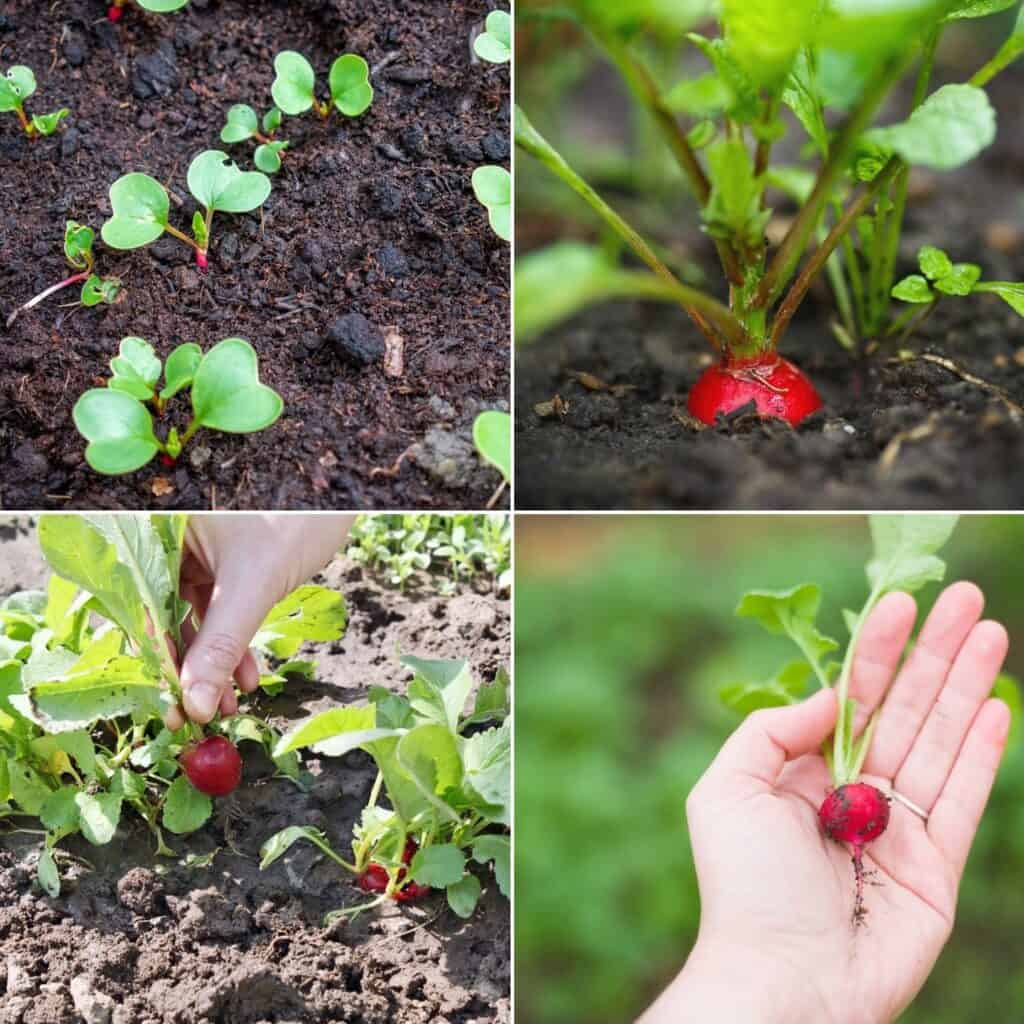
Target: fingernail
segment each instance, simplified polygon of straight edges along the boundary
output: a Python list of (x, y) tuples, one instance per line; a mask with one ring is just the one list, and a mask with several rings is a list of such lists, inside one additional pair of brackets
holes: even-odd
[(193, 685), (185, 691), (187, 701), (199, 715), (208, 720), (212, 718), (219, 707), (221, 696), (220, 689), (208, 683), (202, 682)]

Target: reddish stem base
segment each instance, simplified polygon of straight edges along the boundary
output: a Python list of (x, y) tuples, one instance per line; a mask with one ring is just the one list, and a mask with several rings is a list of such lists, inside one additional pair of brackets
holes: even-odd
[(108, 9), (107, 13), (108, 21), (115, 22), (119, 21), (123, 13), (123, 7), (116, 5), (111, 5)]
[(822, 401), (808, 378), (795, 366), (773, 352), (757, 358), (746, 360), (728, 360), (705, 371), (689, 394), (688, 407), (692, 415), (708, 425), (715, 425), (717, 414), (727, 414), (753, 401), (760, 417), (783, 419), (795, 426), (822, 407)]
[(206, 253), (200, 250), (196, 250), (196, 265), (200, 271), (205, 272), (208, 267), (208, 258)]

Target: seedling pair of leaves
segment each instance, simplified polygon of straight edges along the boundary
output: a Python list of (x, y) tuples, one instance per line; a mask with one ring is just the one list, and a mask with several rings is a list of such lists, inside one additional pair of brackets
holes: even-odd
[(261, 121), (252, 107), (245, 104), (238, 104), (229, 109), (227, 116), (226, 123), (221, 133), (221, 141), (228, 144), (233, 144), (255, 139), (258, 144), (254, 154), (254, 163), (259, 170), (271, 175), (280, 170), (282, 155), (291, 143), (284, 140), (275, 140), (274, 136), (281, 124), (283, 113), (275, 106), (265, 113)]
[(31, 137), (52, 135), (57, 129), (61, 120), (70, 114), (69, 108), (63, 108), (50, 114), (29, 116), (24, 109), (24, 102), (37, 91), (37, 83), (33, 72), (27, 66), (14, 65), (0, 79), (0, 112), (14, 112), (25, 134)]
[[(352, 841), (354, 860), (348, 863), (330, 848), (322, 832), (308, 827), (292, 827), (273, 835), (261, 849), (261, 867), (267, 867), (299, 840), (311, 841), (352, 873), (360, 876), (371, 863), (386, 869), (388, 888), (370, 907), (399, 893), (408, 882), (446, 890), (448, 905), (460, 917), (470, 917), (482, 892), (478, 878), (468, 870), (470, 862), (493, 863), (498, 886), (506, 896), (510, 891), (511, 751), (507, 676), (501, 672), (492, 684), (481, 686), (469, 716), (462, 713), (474, 681), (465, 661), (433, 661), (405, 655), (401, 662), (415, 673), (405, 697), (382, 687), (371, 687), (368, 706), (335, 708), (302, 722), (283, 737), (275, 750), (279, 754), (307, 747), (321, 756), (340, 756), (357, 747), (372, 755), (379, 769), (378, 779)], [(409, 839), (417, 842), (417, 852), (406, 868), (402, 857)], [(382, 786), (391, 808), (382, 808), (376, 801)]]
[(499, 64), (510, 63), (512, 56), (512, 24), (511, 17), (506, 11), (494, 10), (486, 17), (485, 31), (478, 35), (473, 44), (474, 51), (478, 57), (490, 63)]
[[(895, 299), (914, 305), (927, 305), (926, 313), (930, 312), (943, 296), (961, 297), (977, 293), (990, 293), (998, 295), (1019, 315), (1024, 316), (1024, 284), (1009, 282), (983, 282), (981, 266), (973, 264), (954, 264), (947, 253), (935, 247), (925, 246), (918, 252), (918, 262), (922, 274), (909, 275), (893, 288), (892, 294)], [(911, 310), (894, 323), (895, 330), (919, 316), (915, 310)]]
[[(826, 5), (814, 0), (728, 0), (719, 6), (719, 37), (685, 36), (708, 60), (709, 71), (681, 83), (662, 84), (644, 61), (643, 17), (629, 18), (594, 0), (576, 0), (560, 12), (583, 26), (628, 83), (632, 95), (657, 126), (697, 200), (705, 230), (713, 237), (730, 288), (728, 305), (680, 279), (655, 249), (612, 208), (517, 109), (516, 143), (575, 191), (652, 272), (603, 275), (610, 290), (681, 304), (715, 348), (733, 359), (760, 359), (773, 353), (818, 275), (826, 271), (835, 291), (846, 344), (877, 333), (887, 321), (911, 165), (944, 170), (966, 164), (995, 139), (995, 115), (982, 88), (1024, 50), (1024, 15), (1001, 53), (966, 83), (948, 85), (929, 95), (935, 51), (944, 28), (952, 21), (983, 16), (1011, 6), (1013, 1), (896, 0), (886, 4), (858, 0)], [(817, 166), (813, 171), (771, 163), (773, 145), (787, 129), (778, 112), (785, 106), (797, 117)], [(791, 193), (800, 205), (783, 240), (773, 250), (765, 236), (769, 186)], [(917, 59), (915, 98), (904, 121), (873, 129), (876, 112)], [(551, 280), (545, 321), (573, 313), (562, 296), (563, 278)], [(592, 287), (571, 290), (580, 304), (601, 298)], [(686, 5), (695, 25), (713, 5)], [(832, 111), (846, 115), (834, 130)]]
[[(53, 849), (62, 838), (79, 831), (91, 844), (105, 844), (113, 837), (125, 805), (135, 809), (153, 832), (160, 854), (174, 855), (164, 842), (163, 829), (179, 835), (196, 830), (209, 818), (213, 804), (179, 772), (177, 757), (195, 733), (194, 727), (171, 733), (159, 719), (169, 701), (181, 701), (177, 670), (164, 636), (181, 651), (181, 625), (191, 611), (177, 594), (186, 522), (184, 515), (44, 515), (39, 526), (39, 543), (53, 571), (46, 590), (15, 593), (0, 603), (0, 817), (37, 816), (47, 833), (38, 865), (39, 884), (54, 897), (61, 887)], [(301, 636), (311, 602), (318, 604), (316, 636), (328, 635), (322, 589), (311, 587), (273, 608), (262, 628), (271, 635)], [(253, 740), (272, 753), (279, 737), (262, 721), (242, 714), (220, 725), (233, 741)], [(286, 754), (276, 760), (277, 772), (301, 783), (297, 756)], [(335, 635), (344, 627), (344, 605), (339, 595), (333, 595)]]
[(488, 165), (475, 169), (472, 178), (472, 185), (476, 198), (488, 211), (490, 225), (495, 234), (505, 241), (512, 241), (512, 183), (510, 173), (502, 167), (494, 165)]
[(245, 213), (261, 207), (270, 194), (272, 186), (269, 178), (259, 171), (243, 172), (222, 151), (208, 150), (197, 155), (188, 167), (187, 180), (189, 190), (205, 212), (196, 211), (193, 218), (191, 238), (169, 223), (169, 198), (165, 187), (149, 175), (132, 173), (117, 179), (109, 190), (113, 215), (101, 228), (103, 242), (115, 249), (130, 250), (150, 244), (167, 232), (195, 250), (197, 266), (206, 270), (214, 212)]
[(314, 70), (307, 59), (296, 51), (283, 51), (276, 56), (274, 63), (276, 75), (271, 88), (272, 97), (277, 107), (287, 115), (296, 116), (312, 109), (326, 121), (334, 108), (349, 118), (359, 117), (371, 106), (374, 93), (369, 81), (369, 67), (362, 57), (348, 53), (337, 58), (332, 65), (328, 77), (330, 101), (320, 101), (316, 95), (316, 78)]
[[(271, 426), (283, 412), (283, 401), (277, 393), (259, 381), (257, 353), (246, 340), (238, 338), (223, 339), (204, 355), (197, 343), (180, 344), (162, 365), (151, 344), (139, 337), (123, 338), (118, 355), (110, 362), (113, 375), (106, 388), (90, 389), (79, 398), (71, 414), (78, 431), (89, 441), (85, 456), (91, 467), (102, 474), (114, 475), (132, 472), (147, 464), (159, 452), (174, 461), (201, 427), (237, 434), (255, 432)], [(192, 419), (182, 435), (172, 426), (164, 442), (157, 438), (147, 402), (161, 415), (168, 401), (186, 388), (191, 388)], [(162, 369), (164, 374), (164, 388), (157, 390)]]
[[(809, 681), (814, 679), (820, 687), (835, 687), (840, 709), (834, 736), (824, 752), (836, 787), (857, 780), (868, 752), (878, 712), (874, 713), (858, 737), (852, 732), (858, 704), (849, 694), (852, 666), (864, 624), (881, 598), (893, 591), (913, 593), (930, 583), (943, 581), (947, 564), (937, 555), (954, 532), (958, 515), (876, 515), (869, 517), (874, 551), (866, 567), (870, 595), (857, 613), (846, 609), (843, 614), (850, 637), (840, 663), (827, 657), (840, 649), (838, 641), (820, 632), (816, 623), (823, 595), (818, 585), (809, 583), (778, 591), (755, 590), (744, 595), (735, 614), (755, 620), (771, 634), (785, 636), (796, 645), (801, 657), (784, 665), (770, 681), (729, 685), (719, 691), (723, 704), (745, 715), (757, 709), (792, 704), (804, 698)], [(1009, 677), (1001, 677), (996, 695), (1017, 687)], [(1015, 698), (1010, 706), (1020, 705)]]
[(95, 259), (93, 251), (94, 232), (90, 227), (67, 220), (64, 241), (64, 251), (67, 263), (78, 272), (45, 290), (11, 313), (6, 322), (9, 328), (21, 313), (33, 307), (59, 291), (76, 283), (82, 283), (80, 302), (88, 308), (102, 303), (113, 304), (117, 299), (121, 289), (121, 281), (115, 277), (101, 277), (93, 273)]
[[(170, 13), (187, 6), (189, 0), (134, 0), (135, 4), (141, 8), (154, 13)], [(108, 19), (115, 22), (119, 20), (125, 6), (128, 6), (129, 0), (113, 0), (108, 10)]]

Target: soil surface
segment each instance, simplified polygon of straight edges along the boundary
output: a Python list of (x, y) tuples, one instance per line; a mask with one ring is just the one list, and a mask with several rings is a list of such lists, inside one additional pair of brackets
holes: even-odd
[[(217, 805), (211, 822), (188, 838), (166, 837), (179, 853), (216, 854), (208, 868), (155, 857), (150, 835), (139, 819), (126, 813), (112, 844), (94, 848), (78, 837), (61, 844), (62, 895), (56, 900), (41, 895), (34, 882), (39, 836), (0, 835), (0, 1024), (231, 1024), (360, 1022), (364, 1024), (466, 1024), (510, 1021), (510, 907), (487, 873), (481, 905), (467, 922), (452, 915), (441, 892), (414, 904), (396, 904), (323, 929), (324, 913), (366, 901), (342, 870), (309, 844), (299, 843), (266, 871), (259, 871), (259, 847), (271, 834), (290, 825), (313, 825), (325, 831), (335, 849), (348, 853), (352, 830), (374, 780), (372, 760), (360, 751), (338, 759), (307, 758), (304, 765), (316, 778), (308, 793), (272, 776), (272, 767), (253, 744), (242, 745), (246, 771), (240, 789)], [(310, 645), (304, 656), (318, 659), (315, 681), (291, 683), (279, 697), (258, 702), (256, 710), (281, 728), (310, 713), (365, 699), (370, 684), (402, 688), (409, 675), (397, 662), (396, 651), (432, 657), (469, 657), (477, 679), (490, 679), (510, 655), (509, 602), (464, 590), (452, 598), (406, 596), (384, 589), (342, 558), (316, 580), (344, 592), (351, 617), (345, 637), (334, 645)], [(0, 595), (41, 584), (46, 576), (29, 520), (0, 522)]]
[[(61, 245), (67, 218), (97, 230), (97, 271), (123, 279), (123, 302), (89, 310), (77, 306), (73, 287), (22, 315), (0, 339), (0, 506), (10, 508), (482, 508), (500, 480), (472, 448), (471, 423), (482, 408), (509, 408), (509, 246), (494, 235), (471, 189), (471, 173), (480, 164), (509, 164), (509, 70), (476, 60), (469, 47), (493, 0), (267, 0), (195, 0), (182, 12), (160, 16), (129, 7), (115, 26), (106, 20), (104, 0), (8, 1), (0, 3), (0, 65), (28, 64), (40, 86), (26, 105), (31, 113), (70, 107), (64, 129), (49, 139), (27, 140), (12, 114), (0, 116), (0, 318), (67, 274)], [(270, 430), (244, 437), (201, 431), (171, 469), (154, 462), (125, 478), (105, 479), (89, 468), (70, 414), (77, 397), (109, 376), (108, 362), (127, 334), (150, 340), (162, 358), (182, 341), (198, 341), (205, 350), (228, 335), (247, 338), (259, 352), (261, 378), (283, 396), (286, 412)], [(279, 136), (292, 142), (262, 213), (215, 216), (209, 273), (197, 273), (189, 248), (169, 236), (133, 253), (108, 250), (98, 241), (100, 224), (110, 215), (108, 188), (122, 174), (142, 170), (170, 188), (172, 225), (186, 231), (196, 206), (184, 182), (190, 159), (206, 148), (227, 150), (243, 169), (252, 169), (252, 144), (224, 145), (218, 138), (229, 106), (245, 101), (261, 112), (270, 106), (274, 55), (289, 48), (308, 56), (324, 89), (328, 65), (342, 52), (360, 53), (371, 66), (375, 99), (368, 113), (353, 121), (335, 112), (325, 124), (313, 113), (285, 120)], [(187, 423), (188, 399), (180, 395), (156, 433)], [(401, 353), (401, 367), (385, 361), (385, 351)]]
[[(830, 294), (821, 286), (805, 304), (783, 344), (783, 354), (808, 371), (826, 406), (797, 429), (742, 413), (710, 429), (688, 417), (685, 396), (711, 359), (709, 347), (683, 314), (669, 307), (619, 302), (585, 313), (516, 353), (517, 507), (528, 509), (589, 508), (640, 509), (1016, 509), (1024, 506), (1024, 480), (1011, 470), (1024, 456), (1024, 321), (994, 295), (944, 300), (932, 318), (907, 341), (882, 348), (866, 359), (854, 359), (836, 343), (828, 327), (834, 308)], [(957, 260), (982, 264), (985, 280), (1024, 280), (1024, 210), (1019, 202), (1024, 149), (1015, 127), (1024, 115), (1020, 72), (997, 79), (989, 89), (1000, 123), (1000, 139), (974, 163), (954, 174), (916, 175), (901, 252), (902, 273), (917, 272), (916, 253), (923, 244), (941, 245)], [(707, 242), (688, 238), (712, 281), (720, 278)], [(543, 418), (534, 409), (558, 396), (569, 406)], [(611, 390), (589, 390), (573, 374), (590, 374)]]

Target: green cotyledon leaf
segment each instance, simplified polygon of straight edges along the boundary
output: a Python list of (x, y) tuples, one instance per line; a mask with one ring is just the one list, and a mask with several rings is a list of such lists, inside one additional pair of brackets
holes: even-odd
[(247, 433), (261, 430), (273, 424), (280, 416), (285, 405), (278, 394), (259, 381), (257, 353), (245, 339), (227, 338), (215, 345), (203, 358), (195, 372), (191, 394), (193, 410), (198, 421), (204, 426), (230, 433)]

